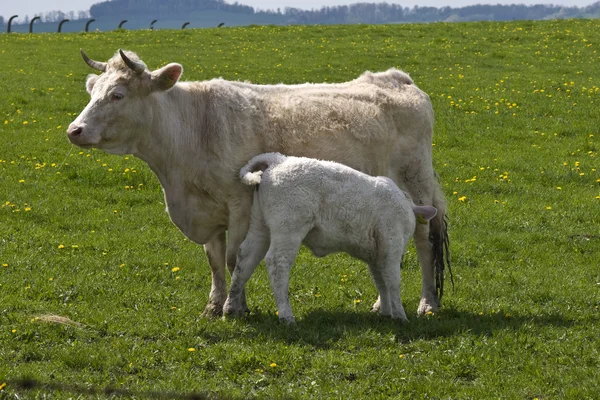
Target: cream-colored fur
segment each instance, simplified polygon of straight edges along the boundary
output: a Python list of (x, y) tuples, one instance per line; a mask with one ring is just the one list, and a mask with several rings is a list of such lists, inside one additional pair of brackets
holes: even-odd
[[(376, 73), (366, 72), (353, 81), (336, 84), (260, 85), (216, 79), (202, 82), (177, 82), (183, 68), (178, 64), (170, 64), (156, 71), (138, 74), (128, 69), (118, 52), (108, 63), (104, 73), (88, 77), (86, 85), (91, 97), (90, 102), (68, 129), (70, 142), (85, 148), (96, 147), (115, 154), (130, 153), (146, 161), (162, 184), (169, 214), (175, 225), (190, 239), (205, 246), (212, 272), (212, 286), (206, 314), (220, 314), (226, 297), (225, 264), (233, 272), (237, 251), (248, 230), (253, 190), (240, 182), (238, 171), (252, 157), (260, 153), (273, 152), (335, 161), (371, 175), (387, 176), (408, 193), (416, 204), (434, 205), (439, 212), (429, 225), (418, 225), (414, 236), (422, 271), (423, 285), (420, 314), (438, 308), (434, 276), (435, 248), (431, 247), (430, 236), (445, 235), (444, 225), (445, 205), (442, 193), (434, 176), (431, 157), (433, 114), (429, 97), (415, 85), (408, 75), (396, 69)], [(130, 60), (140, 61), (134, 53), (124, 52)]]
[(415, 230), (416, 222), (415, 213), (425, 222), (435, 216), (436, 208), (429, 206), (417, 206), (387, 177), (373, 177), (338, 163), (302, 157), (286, 157), (278, 153), (268, 153), (254, 157), (240, 172), (241, 182), (257, 187), (254, 195), (249, 232), (240, 247), (229, 295), (223, 310), (225, 314), (237, 316), (244, 314), (246, 310), (242, 295), (247, 281), (260, 261), (264, 258), (277, 305), (279, 318), (287, 322), (294, 321), (288, 294), (290, 272), (301, 244), (305, 244), (315, 255), (320, 256), (342, 251), (366, 262), (380, 297), (373, 307), (382, 314), (406, 321), (407, 319), (400, 297), (400, 266), (405, 248)]

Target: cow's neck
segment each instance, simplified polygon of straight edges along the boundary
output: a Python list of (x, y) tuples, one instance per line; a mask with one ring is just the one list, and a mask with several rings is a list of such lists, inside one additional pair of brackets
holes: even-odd
[(151, 101), (152, 113), (151, 131), (137, 143), (135, 156), (145, 161), (157, 176), (165, 190), (169, 186), (184, 184), (188, 182), (202, 180), (202, 176), (199, 176), (198, 171), (206, 171), (206, 168), (201, 168), (204, 158), (205, 150), (200, 139), (199, 127), (204, 116), (204, 111), (193, 107), (192, 94), (184, 85), (178, 84), (169, 91), (154, 94)]

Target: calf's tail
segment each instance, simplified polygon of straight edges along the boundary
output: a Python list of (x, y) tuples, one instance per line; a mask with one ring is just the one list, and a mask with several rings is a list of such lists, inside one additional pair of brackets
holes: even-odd
[(254, 157), (240, 170), (240, 178), (243, 183), (247, 185), (252, 186), (260, 184), (263, 172), (273, 165), (279, 164), (284, 161), (286, 157), (279, 153), (265, 153)]

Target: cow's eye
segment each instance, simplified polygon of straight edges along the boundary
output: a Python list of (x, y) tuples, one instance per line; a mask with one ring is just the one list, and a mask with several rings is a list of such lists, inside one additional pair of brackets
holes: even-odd
[(124, 95), (120, 93), (116, 92), (112, 94), (112, 99), (115, 100), (119, 100), (123, 99)]

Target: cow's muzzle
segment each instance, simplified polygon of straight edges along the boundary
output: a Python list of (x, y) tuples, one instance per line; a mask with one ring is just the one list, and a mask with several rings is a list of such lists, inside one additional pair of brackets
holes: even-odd
[(69, 138), (74, 137), (81, 135), (83, 131), (83, 127), (75, 124), (73, 123), (71, 123), (68, 128), (67, 131)]

